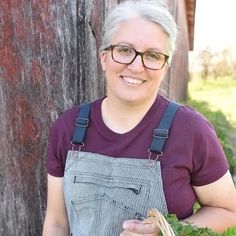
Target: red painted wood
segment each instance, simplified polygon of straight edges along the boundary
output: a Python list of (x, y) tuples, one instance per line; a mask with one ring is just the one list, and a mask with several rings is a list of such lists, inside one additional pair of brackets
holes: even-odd
[(0, 0), (0, 7), (0, 203), (0, 235), (22, 235), (26, 236), (41, 235), (42, 226), (46, 207), (46, 152), (49, 128), (61, 111), (83, 101), (91, 100), (105, 93), (102, 72), (97, 60), (99, 47), (101, 42), (101, 35), (104, 16), (106, 11), (114, 6), (119, 1), (115, 0), (102, 1), (98, 0), (87, 1), (81, 0), (59, 1), (47, 0)]

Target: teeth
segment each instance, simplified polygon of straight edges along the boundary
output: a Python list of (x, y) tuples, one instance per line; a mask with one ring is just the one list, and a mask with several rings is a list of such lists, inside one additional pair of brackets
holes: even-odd
[(137, 85), (143, 83), (143, 81), (138, 79), (136, 79), (129, 77), (122, 77), (124, 81), (128, 82), (128, 83)]

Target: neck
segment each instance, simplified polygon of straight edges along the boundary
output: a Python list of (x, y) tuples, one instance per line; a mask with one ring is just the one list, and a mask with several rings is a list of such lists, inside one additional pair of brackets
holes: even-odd
[(147, 102), (142, 101), (142, 103), (128, 102), (126, 103), (116, 99), (107, 97), (103, 100), (102, 107), (102, 115), (104, 123), (113, 131), (119, 133), (125, 133), (131, 130), (141, 121), (152, 105), (154, 103), (155, 99), (147, 101)]

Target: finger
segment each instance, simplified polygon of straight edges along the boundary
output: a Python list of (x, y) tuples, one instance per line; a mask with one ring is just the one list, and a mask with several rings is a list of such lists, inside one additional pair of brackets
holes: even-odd
[(132, 220), (128, 220), (124, 221), (124, 224), (129, 223), (133, 223), (142, 224), (142, 221), (135, 219), (130, 219)]
[(158, 233), (158, 229), (156, 225), (154, 224), (144, 224), (140, 221), (134, 220), (127, 220), (129, 221), (124, 221), (123, 225), (123, 229), (124, 229), (131, 232), (143, 234), (149, 234)]
[(121, 236), (127, 236), (127, 231), (122, 231), (120, 235)]
[(143, 234), (135, 233), (128, 231), (124, 230), (126, 231), (124, 231), (119, 235), (122, 236), (157, 236), (153, 234), (144, 234), (146, 235)]
[(119, 235), (122, 236), (157, 236), (157, 234), (156, 233), (146, 234), (135, 233), (128, 231), (124, 230), (126, 231), (124, 231)]

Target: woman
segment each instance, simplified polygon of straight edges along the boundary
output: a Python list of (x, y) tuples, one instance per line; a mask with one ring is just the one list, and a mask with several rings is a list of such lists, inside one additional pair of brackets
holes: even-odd
[[(73, 108), (63, 113), (52, 127), (48, 155), (48, 202), (43, 235), (80, 235), (87, 236), (96, 235), (100, 236), (109, 235), (131, 236), (140, 235), (156, 235), (159, 231), (155, 225), (142, 223), (148, 209), (156, 208), (164, 214), (169, 213), (174, 213), (184, 222), (193, 224), (199, 227), (209, 227), (218, 232), (222, 232), (228, 227), (236, 225), (236, 193), (224, 154), (212, 126), (198, 113), (184, 106), (176, 105), (158, 94), (160, 84), (166, 73), (174, 51), (177, 32), (175, 22), (165, 6), (157, 1), (128, 1), (119, 5), (111, 12), (106, 21), (104, 38), (100, 53), (100, 61), (106, 77), (107, 85), (107, 96), (97, 100), (88, 105)], [(192, 208), (197, 199), (201, 205), (201, 209), (194, 214)]]

